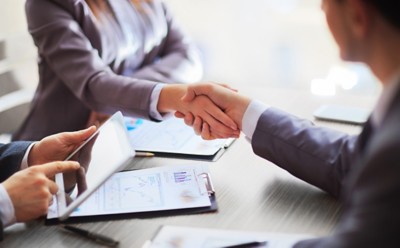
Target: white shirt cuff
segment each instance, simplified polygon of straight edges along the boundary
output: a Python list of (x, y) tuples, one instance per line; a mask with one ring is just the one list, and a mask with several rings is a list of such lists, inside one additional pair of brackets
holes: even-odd
[(8, 226), (15, 223), (16, 221), (15, 212), (14, 207), (10, 198), (7, 191), (5, 189), (3, 185), (4, 184), (0, 184), (0, 207), (1, 211), (0, 216), (4, 227)]
[(28, 163), (28, 158), (30, 151), (34, 145), (35, 144), (38, 142), (35, 142), (31, 144), (27, 149), (25, 153), (21, 163), (20, 170), (22, 170), (28, 168), (29, 164)]
[(243, 116), (242, 125), (242, 130), (246, 137), (251, 141), (257, 125), (259, 119), (263, 112), (264, 112), (271, 106), (269, 106), (261, 102), (256, 100), (252, 100), (250, 103)]
[(157, 110), (158, 103), (160, 94), (162, 89), (165, 85), (166, 84), (158, 83), (154, 88), (151, 94), (150, 103), (150, 114), (149, 112), (150, 117), (156, 120), (161, 121), (166, 119), (172, 116), (172, 113), (168, 113), (162, 114)]

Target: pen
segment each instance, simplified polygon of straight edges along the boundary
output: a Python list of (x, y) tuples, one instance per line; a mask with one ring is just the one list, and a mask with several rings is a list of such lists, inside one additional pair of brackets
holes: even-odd
[(65, 225), (64, 228), (65, 229), (75, 233), (81, 236), (85, 237), (94, 241), (108, 246), (113, 247), (117, 246), (119, 243), (119, 242), (112, 239), (103, 235), (95, 233), (79, 228), (71, 226)]
[(136, 152), (135, 155), (137, 157), (154, 157), (155, 155), (154, 153), (148, 152)]
[(225, 248), (249, 248), (266, 247), (267, 243), (268, 242), (264, 241), (262, 242), (253, 242), (243, 243), (235, 245), (228, 246), (222, 247)]

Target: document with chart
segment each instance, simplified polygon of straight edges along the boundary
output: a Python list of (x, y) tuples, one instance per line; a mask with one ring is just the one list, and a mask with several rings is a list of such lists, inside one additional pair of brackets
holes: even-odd
[[(139, 170), (119, 172), (115, 174), (70, 215), (73, 217), (121, 214), (158, 211), (208, 207), (212, 205), (210, 198), (211, 192), (207, 181), (205, 179), (209, 180), (209, 173), (207, 165), (181, 165), (177, 166), (168, 166)], [(48, 219), (57, 218), (56, 206), (51, 206), (48, 215)], [(73, 198), (74, 192), (71, 194)]]
[(137, 151), (142, 151), (155, 153), (158, 156), (168, 156), (184, 158), (212, 160), (214, 161), (219, 158), (228, 147), (233, 143), (234, 139), (219, 139), (207, 141), (196, 135), (191, 127), (187, 126), (181, 119), (175, 118), (170, 118), (162, 122), (153, 122), (141, 119), (125, 118), (125, 123), (127, 127), (130, 140), (133, 148)]

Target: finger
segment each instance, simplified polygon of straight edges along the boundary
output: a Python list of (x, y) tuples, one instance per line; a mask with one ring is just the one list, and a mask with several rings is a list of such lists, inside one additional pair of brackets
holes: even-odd
[(41, 164), (39, 169), (49, 178), (53, 177), (56, 174), (70, 171), (77, 170), (80, 166), (78, 162), (72, 161), (61, 161), (57, 162), (53, 162), (42, 165)]
[(225, 126), (228, 127), (233, 130), (238, 130), (238, 127), (236, 123), (225, 113), (219, 108), (214, 106), (215, 107), (206, 108), (206, 110), (212, 117), (220, 122)]
[(210, 129), (210, 128), (208, 124), (207, 123), (203, 123), (202, 128), (201, 137), (205, 140), (210, 140), (215, 139), (211, 136)]
[(86, 191), (87, 189), (86, 172), (85, 168), (81, 167), (80, 168), (77, 172), (77, 181), (78, 195), (79, 195)]
[(192, 113), (187, 113), (184, 119), (185, 124), (189, 126), (193, 126), (194, 121), (194, 117)]
[(234, 88), (233, 88), (229, 85), (225, 83), (215, 83), (223, 87), (231, 90), (235, 92), (238, 92), (238, 90)]
[(174, 114), (175, 117), (179, 118), (183, 118), (186, 116), (184, 114), (178, 111), (177, 110)]
[[(208, 124), (208, 125), (210, 132), (211, 136), (214, 138), (238, 138), (240, 135), (240, 131), (238, 130), (232, 130), (228, 128), (229, 129), (224, 130), (220, 130), (215, 128), (211, 125)], [(194, 127), (196, 128), (194, 129), (199, 129), (200, 127)], [(203, 122), (205, 122), (204, 120)], [(201, 129), (202, 127), (201, 125)]]
[(206, 112), (202, 117), (204, 122), (208, 123), (209, 126), (213, 128), (213, 130), (219, 133), (227, 135), (232, 135), (233, 132), (237, 130), (238, 129), (232, 129), (232, 128), (225, 125), (225, 124), (219, 121), (221, 120), (213, 116), (209, 113), (207, 108), (206, 107)]
[(213, 139), (218, 139), (231, 137), (232, 135), (231, 133), (227, 134), (228, 133), (221, 133), (217, 131), (216, 131), (209, 125), (208, 124), (209, 134), (210, 132), (210, 137)]
[(95, 125), (93, 125), (83, 130), (82, 130), (74, 132), (69, 132), (61, 133), (62, 137), (67, 144), (78, 144), (86, 140), (87, 139), (96, 132), (97, 128)]
[(201, 118), (197, 116), (196, 116), (194, 121), (193, 123), (193, 127), (194, 131), (196, 134), (197, 135), (201, 135), (202, 129), (202, 124), (203, 122)]
[(49, 184), (48, 185), (49, 191), (51, 194), (52, 195), (56, 194), (58, 191), (58, 187), (56, 183), (52, 181), (49, 180)]
[(211, 127), (210, 126), (210, 130), (211, 136), (213, 136), (215, 138), (221, 139), (221, 138), (225, 139), (226, 138), (238, 138), (240, 135), (240, 131), (236, 131), (227, 133), (219, 132)]
[[(210, 100), (208, 99), (205, 103), (205, 105), (204, 110), (211, 116), (220, 123), (224, 126), (233, 130), (238, 130), (238, 127), (236, 123), (225, 113), (217, 106)], [(211, 123), (209, 119), (204, 119), (207, 123), (214, 127), (216, 124), (215, 122)], [(218, 125), (220, 130), (222, 126), (222, 125)]]

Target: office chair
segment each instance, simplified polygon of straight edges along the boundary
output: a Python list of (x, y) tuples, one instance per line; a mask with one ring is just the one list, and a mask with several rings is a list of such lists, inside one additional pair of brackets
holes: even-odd
[(0, 40), (0, 143), (4, 143), (9, 141), (13, 132), (16, 131), (28, 114), (30, 103), (33, 97), (34, 91), (23, 87), (21, 85), (18, 81), (14, 73), (10, 62), (6, 58), (6, 53), (5, 49), (6, 45), (6, 40)]

